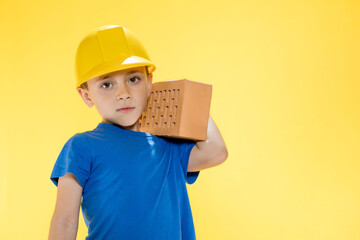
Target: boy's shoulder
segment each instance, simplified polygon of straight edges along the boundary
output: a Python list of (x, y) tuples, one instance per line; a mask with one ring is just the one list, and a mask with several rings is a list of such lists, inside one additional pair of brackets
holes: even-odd
[(195, 141), (187, 139), (176, 138), (163, 136), (159, 136), (159, 138), (161, 138), (168, 142), (175, 144), (189, 144), (194, 143), (195, 145)]
[(143, 132), (137, 132), (129, 130), (121, 129), (109, 125), (99, 124), (96, 128), (76, 133), (69, 139), (67, 144), (81, 145), (85, 147), (89, 147), (91, 146), (95, 147), (100, 145), (115, 144), (118, 142), (137, 142), (139, 146), (145, 147), (150, 145), (157, 147), (166, 147), (168, 148), (175, 145), (179, 147), (189, 145), (196, 145), (195, 141), (187, 139), (174, 138), (170, 137), (153, 135), (154, 134)]
[(82, 133), (76, 133), (71, 136), (66, 142), (64, 146), (64, 150), (66, 148), (77, 148), (88, 145), (88, 141), (85, 136), (85, 132), (80, 132)]

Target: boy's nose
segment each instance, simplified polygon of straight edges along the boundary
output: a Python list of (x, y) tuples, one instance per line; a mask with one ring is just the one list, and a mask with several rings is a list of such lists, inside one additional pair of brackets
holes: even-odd
[(131, 98), (131, 95), (127, 88), (126, 87), (124, 88), (119, 89), (116, 96), (116, 100), (126, 100)]

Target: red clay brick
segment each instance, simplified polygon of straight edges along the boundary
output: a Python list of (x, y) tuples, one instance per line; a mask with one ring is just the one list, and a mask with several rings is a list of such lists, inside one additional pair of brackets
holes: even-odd
[(208, 84), (183, 79), (181, 80), (173, 80), (160, 82), (152, 84), (152, 91), (148, 101), (147, 107), (140, 120), (140, 131), (150, 133), (154, 135), (164, 136), (196, 140), (206, 140), (212, 90), (212, 86)]

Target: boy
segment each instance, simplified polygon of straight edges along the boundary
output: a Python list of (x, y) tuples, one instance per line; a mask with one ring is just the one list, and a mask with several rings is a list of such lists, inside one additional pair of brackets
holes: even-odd
[(221, 164), (227, 157), (227, 149), (219, 131), (210, 116), (206, 141), (195, 142), (154, 136), (152, 134), (139, 131), (139, 119), (147, 104), (147, 98), (150, 97), (154, 67), (141, 43), (131, 31), (120, 26), (112, 25), (97, 28), (82, 40), (78, 48), (76, 59), (77, 81), (77, 90), (85, 103), (90, 107), (95, 106), (103, 120), (94, 130), (75, 134), (64, 146), (55, 164), (51, 177), (58, 189), (55, 209), (50, 228), (49, 239), (76, 239), (79, 212), (81, 204), (85, 222), (88, 228), (88, 239), (150, 239), (165, 240), (196, 239), (190, 206), (185, 183), (192, 184), (196, 179), (200, 170)]

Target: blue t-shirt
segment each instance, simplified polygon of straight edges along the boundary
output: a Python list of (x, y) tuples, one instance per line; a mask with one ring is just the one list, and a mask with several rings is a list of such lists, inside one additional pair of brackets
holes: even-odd
[(63, 176), (68, 172), (74, 174), (83, 189), (81, 206), (85, 222), (88, 228), (88, 239), (135, 239), (178, 240), (182, 239), (189, 240), (196, 239), (191, 210), (185, 183), (191, 184), (195, 182), (200, 172), (187, 172), (189, 155), (196, 142), (191, 141), (159, 137), (153, 135), (149, 133), (131, 131), (118, 126), (100, 122), (94, 130), (76, 134), (66, 142), (56, 162), (50, 178), (57, 185), (58, 178)]

